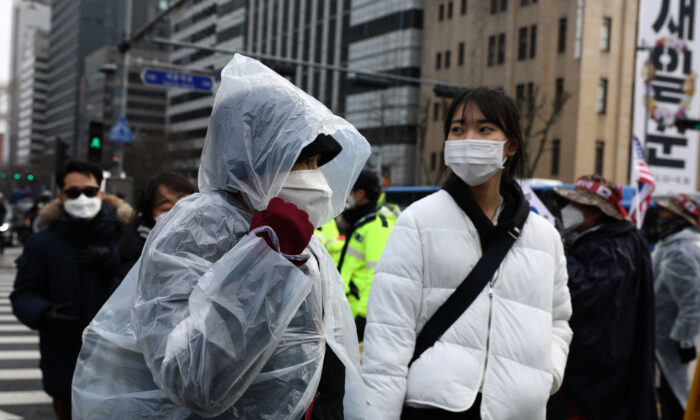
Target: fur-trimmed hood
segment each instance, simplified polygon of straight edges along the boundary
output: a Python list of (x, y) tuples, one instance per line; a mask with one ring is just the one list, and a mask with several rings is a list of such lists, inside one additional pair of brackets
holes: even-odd
[[(134, 211), (130, 204), (129, 204), (115, 195), (108, 194), (104, 194), (103, 198), (103, 202), (111, 206), (117, 214), (117, 218), (121, 226), (125, 227), (130, 224), (134, 216)], [(63, 205), (58, 197), (44, 206), (40, 211), (39, 215), (41, 226), (47, 229), (51, 224), (59, 219)]]

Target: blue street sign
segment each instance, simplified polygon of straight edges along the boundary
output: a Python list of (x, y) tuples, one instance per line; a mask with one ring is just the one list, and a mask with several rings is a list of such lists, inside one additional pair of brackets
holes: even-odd
[(114, 142), (131, 143), (133, 142), (133, 134), (126, 121), (124, 117), (121, 117), (115, 124), (111, 129), (109, 135), (109, 140)]
[(214, 81), (211, 76), (207, 76), (153, 69), (146, 69), (141, 73), (141, 78), (144, 84), (156, 86), (177, 88), (201, 91), (206, 92), (212, 92)]

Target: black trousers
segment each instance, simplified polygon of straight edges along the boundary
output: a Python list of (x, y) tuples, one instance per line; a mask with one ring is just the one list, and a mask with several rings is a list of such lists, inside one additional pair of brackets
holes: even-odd
[(662, 372), (660, 380), (660, 387), (657, 391), (658, 398), (661, 406), (662, 420), (682, 420), (684, 416), (684, 410), (667, 381)]
[(401, 416), (401, 420), (480, 420), (481, 395), (479, 392), (473, 405), (468, 410), (461, 412), (452, 412), (436, 408), (417, 408), (406, 406), (404, 406)]

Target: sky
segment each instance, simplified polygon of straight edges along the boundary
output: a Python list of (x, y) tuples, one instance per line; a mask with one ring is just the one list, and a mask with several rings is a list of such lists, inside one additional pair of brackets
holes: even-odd
[[(5, 85), (8, 81), (9, 77), (11, 48), (10, 47), (11, 42), (12, 20), (12, 8), (13, 0), (0, 0), (0, 85)], [(4, 121), (0, 121), (0, 132), (4, 133), (6, 125)], [(6, 109), (7, 105), (4, 103), (0, 105), (0, 112)], [(3, 97), (2, 100), (4, 101), (7, 99)]]

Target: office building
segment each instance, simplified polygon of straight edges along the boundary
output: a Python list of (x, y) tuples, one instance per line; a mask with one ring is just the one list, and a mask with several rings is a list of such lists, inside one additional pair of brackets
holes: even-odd
[[(414, 76), (420, 76), (422, 11), (422, 1), (312, 0), (191, 0), (185, 7), (174, 13), (171, 21), (172, 39), (256, 54), (263, 54), (317, 63)], [(369, 164), (385, 173), (393, 184), (412, 184), (413, 180), (419, 87), (404, 83), (367, 81), (344, 72), (271, 62), (267, 64), (357, 126), (372, 143), (376, 157)], [(213, 100), (213, 94), (172, 89), (168, 93), (168, 114), (169, 148), (175, 168), (195, 178)], [(182, 68), (218, 74), (230, 59), (230, 55), (201, 50), (175, 47), (171, 53), (171, 62)]]
[(43, 144), (44, 117), (46, 106), (47, 50), (47, 34), (50, 28), (51, 18), (51, 11), (48, 1), (28, 0), (16, 0), (13, 6), (13, 18), (9, 97), (10, 101), (9, 114), (9, 135), (4, 147), (5, 164), (14, 165), (26, 165), (29, 161), (31, 152), (41, 151)]
[[(483, 85), (501, 88), (519, 102), (523, 111), (538, 109), (528, 147), (531, 163), (540, 157), (532, 177), (557, 179), (572, 183), (578, 175), (596, 173), (620, 183), (628, 183), (631, 131), (632, 95), (636, 34), (637, 2), (597, 0), (582, 2), (547, 0), (437, 0), (426, 3), (423, 37), (422, 77), (450, 82), (469, 87)], [(421, 91), (421, 114), (425, 135), (421, 141), (419, 171), (422, 183), (431, 184), (438, 182), (443, 171), (442, 145), (444, 140), (443, 125), (449, 98), (436, 96), (432, 87), (424, 86)], [(539, 154), (542, 137), (533, 134), (544, 127), (540, 118), (547, 120), (558, 107), (562, 112), (550, 127), (546, 141)], [(555, 106), (555, 101), (567, 98), (562, 106)], [(522, 126), (527, 126), (528, 118), (524, 116)]]

